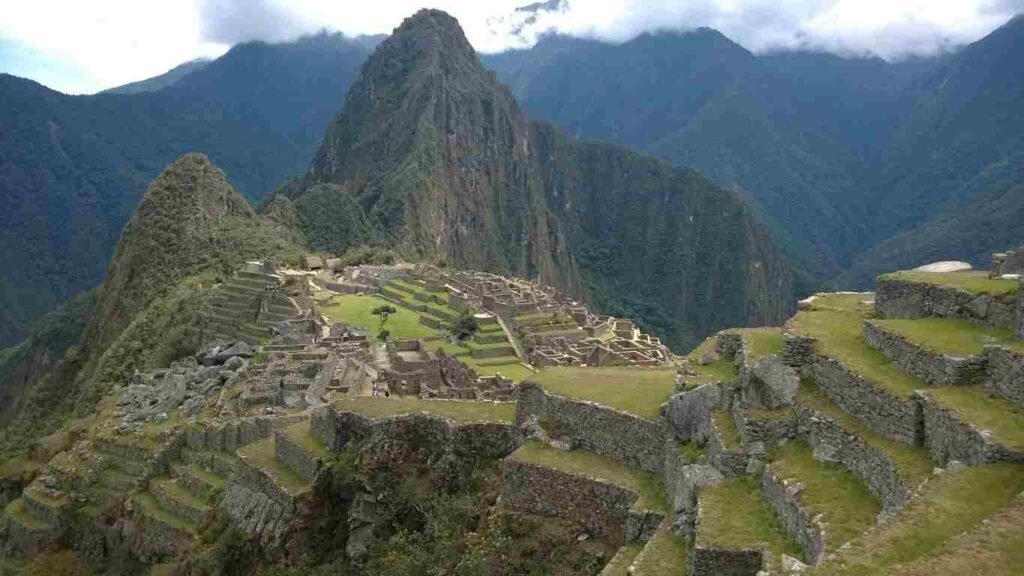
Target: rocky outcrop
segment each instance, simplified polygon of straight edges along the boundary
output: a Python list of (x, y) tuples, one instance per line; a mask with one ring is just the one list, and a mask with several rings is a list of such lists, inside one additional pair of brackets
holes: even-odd
[(1017, 301), (1017, 294), (1005, 295), (976, 294), (962, 290), (945, 286), (887, 278), (883, 276), (878, 279), (875, 304), (876, 311), (881, 318), (921, 318), (933, 316), (966, 319), (995, 328), (1005, 329), (1014, 327), (1016, 317)]
[(668, 438), (668, 428), (664, 422), (650, 420), (592, 402), (575, 400), (548, 393), (540, 386), (531, 382), (525, 382), (519, 385), (516, 409), (516, 423), (521, 426), (531, 416), (538, 418), (542, 424), (546, 421), (557, 423), (561, 436), (570, 439), (574, 446), (611, 458), (633, 468), (661, 474), (664, 464), (664, 446)]
[(726, 478), (715, 468), (709, 465), (686, 462), (678, 453), (674, 442), (669, 442), (666, 446), (666, 460), (663, 477), (671, 511), (675, 516), (672, 527), (688, 537), (693, 537), (696, 517), (697, 499), (697, 492), (701, 487), (711, 485), (722, 481)]
[(672, 396), (667, 404), (666, 417), (672, 431), (680, 441), (691, 441), (700, 444), (706, 443), (710, 437), (713, 429), (711, 418), (711, 412), (724, 406), (723, 384), (718, 383), (709, 383), (689, 391)]
[(914, 342), (895, 331), (873, 322), (868, 321), (863, 325), (862, 334), (865, 341), (896, 365), (904, 372), (920, 378), (929, 384), (935, 386), (970, 385), (979, 382), (984, 378), (986, 369), (986, 358), (981, 355), (955, 356), (932, 351), (920, 344)]
[(743, 393), (743, 401), (747, 406), (773, 409), (791, 405), (800, 383), (799, 375), (794, 368), (786, 364), (781, 357), (774, 355), (758, 359), (748, 373), (741, 377), (741, 382)]
[(909, 445), (917, 445), (921, 443), (924, 431), (920, 405), (911, 398), (898, 396), (868, 381), (851, 371), (836, 360), (820, 356), (809, 368), (814, 380), (831, 401), (848, 413), (854, 416), (882, 435)]

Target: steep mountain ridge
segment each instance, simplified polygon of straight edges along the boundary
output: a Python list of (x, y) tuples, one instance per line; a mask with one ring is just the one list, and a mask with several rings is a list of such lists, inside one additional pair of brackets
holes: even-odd
[[(698, 175), (614, 146), (578, 142), (546, 124), (527, 122), (509, 91), (483, 68), (455, 20), (443, 12), (423, 11), (404, 22), (367, 62), (314, 161), (305, 184), (336, 184), (333, 194), (352, 197), (379, 239), (412, 258), (445, 261), (461, 268), (488, 269), (537, 278), (570, 294), (591, 296), (607, 312), (631, 314), (679, 347), (695, 343), (700, 335), (731, 323), (769, 323), (781, 321), (792, 305), (793, 286), (790, 269), (739, 198), (722, 191)], [(332, 242), (318, 219), (320, 203), (303, 201), (311, 192), (298, 188), (290, 191), (306, 235), (316, 247), (338, 251), (349, 246)]]

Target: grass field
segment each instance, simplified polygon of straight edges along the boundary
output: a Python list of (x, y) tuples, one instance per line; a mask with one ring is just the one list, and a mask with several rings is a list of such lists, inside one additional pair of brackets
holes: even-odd
[(421, 399), (414, 397), (392, 397), (388, 398), (372, 397), (346, 397), (332, 403), (337, 410), (357, 412), (372, 418), (379, 418), (421, 412), (433, 414), (462, 423), (469, 423), (486, 421), (493, 422), (512, 423), (515, 419), (515, 404), (510, 402), (503, 403)]
[(987, 272), (977, 271), (944, 272), (899, 271), (880, 276), (878, 280), (896, 280), (945, 286), (979, 294), (989, 294), (996, 295), (1013, 294), (1019, 292), (1019, 282), (1015, 280), (995, 279), (989, 278)]
[(571, 398), (593, 401), (641, 417), (654, 419), (660, 417), (660, 405), (666, 401), (674, 390), (675, 368), (603, 367), (547, 367), (531, 378), (549, 392)]
[(580, 450), (565, 451), (552, 448), (536, 440), (530, 440), (508, 457), (518, 460), (594, 479), (600, 479), (636, 492), (640, 496), (635, 506), (640, 509), (648, 509), (664, 513), (668, 512), (668, 498), (661, 478), (651, 473), (631, 469), (609, 458), (591, 452)]
[(739, 376), (733, 359), (722, 357), (708, 364), (700, 364), (701, 358), (707, 354), (713, 352), (716, 341), (716, 337), (709, 337), (688, 354), (689, 368), (696, 372), (696, 376), (688, 376), (685, 380), (685, 387), (688, 389), (709, 383), (735, 380)]
[(882, 506), (862, 480), (851, 472), (837, 464), (816, 461), (809, 446), (804, 441), (789, 441), (773, 451), (771, 467), (777, 476), (783, 479), (795, 479), (804, 484), (805, 489), (799, 496), (800, 500), (813, 514), (825, 513), (824, 521), (828, 524), (827, 548), (831, 551), (858, 536), (874, 524)]
[(741, 335), (748, 349), (751, 361), (755, 361), (760, 358), (774, 354), (779, 354), (783, 351), (784, 341), (781, 328), (763, 327), (761, 328), (750, 328), (735, 331)]
[(932, 317), (918, 319), (879, 319), (872, 322), (885, 329), (894, 331), (932, 351), (957, 356), (965, 356), (983, 354), (985, 345), (1005, 345), (1024, 353), (1024, 343), (1014, 339), (1012, 329), (1000, 330), (978, 326), (966, 320)]
[[(869, 292), (857, 293), (847, 292), (845, 293), (839, 293), (817, 294), (812, 297), (810, 304), (812, 310), (824, 310), (866, 313), (873, 310), (873, 306), (874, 294)], [(870, 302), (868, 305), (864, 302)]]
[(666, 520), (660, 526), (634, 561), (635, 569), (633, 573), (639, 576), (675, 576), (682, 573), (684, 567), (688, 566), (689, 546), (684, 538), (673, 533), (671, 529), (671, 520)]
[(761, 496), (760, 479), (756, 476), (741, 476), (728, 481), (702, 488), (698, 496), (702, 513), (696, 539), (698, 545), (712, 548), (738, 550), (763, 545), (769, 550), (776, 562), (783, 553), (795, 558), (804, 558), (803, 553), (784, 530), (772, 507)]

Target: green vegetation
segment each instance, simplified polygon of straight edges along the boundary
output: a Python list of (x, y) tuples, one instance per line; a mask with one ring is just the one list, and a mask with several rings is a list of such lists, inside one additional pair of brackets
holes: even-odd
[(1024, 467), (1018, 464), (1001, 463), (992, 465), (959, 468), (935, 477), (926, 484), (919, 495), (907, 505), (900, 515), (878, 529), (855, 541), (849, 549), (839, 551), (837, 559), (824, 563), (815, 573), (848, 576), (891, 575), (893, 566), (910, 563), (940, 552), (949, 545), (949, 539), (973, 528), (1013, 502), (1024, 488)]
[(869, 292), (857, 292), (853, 293), (843, 292), (837, 293), (816, 294), (810, 298), (809, 306), (812, 311), (832, 311), (858, 313), (867, 315), (874, 312), (874, 294)]
[(531, 379), (551, 393), (577, 399), (592, 401), (645, 418), (655, 419), (660, 416), (660, 407), (674, 391), (675, 370), (671, 368), (603, 367), (546, 367)]
[(690, 441), (686, 442), (681, 442), (677, 444), (677, 452), (687, 463), (697, 463), (701, 457), (706, 456), (706, 448), (699, 447), (695, 442)]
[(882, 275), (878, 280), (895, 280), (907, 282), (922, 283), (944, 286), (958, 289), (978, 294), (1004, 295), (1017, 293), (1019, 289), (1019, 282), (1015, 280), (1008, 280), (989, 277), (986, 271), (966, 271), (939, 273), (935, 272), (907, 271), (900, 271)]
[(701, 364), (701, 359), (707, 354), (714, 352), (716, 337), (708, 337), (687, 356), (689, 369), (697, 375), (685, 377), (684, 387), (688, 389), (709, 383), (734, 381), (739, 374), (733, 359), (725, 357), (720, 357), (708, 364)]
[[(356, 327), (372, 333), (374, 328), (379, 323), (379, 318), (373, 314), (373, 309), (390, 304), (387, 300), (373, 296), (351, 295), (335, 296), (330, 302), (321, 306), (321, 312), (334, 321), (342, 322), (350, 326)], [(440, 331), (419, 323), (419, 313), (403, 308), (398, 308), (396, 312), (389, 316), (389, 330), (391, 337), (396, 339), (417, 338), (423, 339), (440, 337)]]
[(812, 382), (804, 378), (798, 391), (796, 402), (804, 406), (815, 409), (835, 421), (848, 433), (857, 435), (867, 444), (883, 453), (896, 467), (900, 476), (909, 487), (915, 487), (929, 477), (935, 465), (925, 447), (910, 447), (902, 443), (880, 436), (854, 417), (837, 406)]
[(813, 514), (824, 513), (824, 520), (828, 525), (827, 545), (830, 551), (857, 537), (874, 524), (882, 506), (862, 480), (851, 472), (837, 464), (816, 461), (809, 446), (803, 441), (797, 440), (785, 443), (773, 452), (771, 467), (776, 476), (782, 479), (795, 479), (804, 485), (805, 489), (799, 496), (801, 502), (811, 510)]
[(246, 463), (260, 470), (268, 476), (280, 487), (293, 497), (306, 492), (311, 488), (310, 484), (298, 476), (289, 468), (277, 460), (275, 454), (274, 438), (267, 438), (250, 444), (236, 451), (241, 459)]
[(939, 405), (957, 413), (964, 419), (972, 423), (980, 429), (989, 431), (994, 442), (1016, 450), (1024, 450), (1024, 408), (1007, 400), (993, 391), (978, 387), (949, 386), (929, 389), (924, 392)]
[(817, 338), (817, 352), (841, 362), (845, 367), (862, 376), (873, 384), (900, 396), (909, 397), (913, 391), (927, 387), (926, 383), (903, 372), (880, 353), (864, 342), (862, 335), (864, 315), (854, 312), (821, 310), (799, 312), (792, 321), (792, 327), (797, 333)]
[(885, 329), (897, 332), (913, 342), (919, 344), (932, 351), (944, 354), (963, 356), (983, 354), (985, 345), (1006, 345), (1024, 353), (1024, 343), (1013, 339), (1013, 331), (1009, 329), (1001, 330), (978, 326), (966, 320), (948, 318), (930, 317), (918, 319), (879, 319), (872, 322)]
[(509, 457), (519, 461), (530, 463), (593, 479), (599, 479), (628, 489), (637, 493), (639, 497), (635, 505), (638, 509), (648, 509), (664, 513), (668, 512), (668, 500), (662, 480), (654, 474), (631, 469), (609, 458), (584, 450), (561, 451), (535, 440), (529, 440)]
[(311, 429), (311, 422), (308, 418), (287, 428), (283, 432), (287, 438), (300, 447), (307, 453), (315, 457), (326, 458), (331, 454), (326, 447), (320, 440), (313, 436)]
[(626, 576), (629, 574), (628, 569), (644, 546), (637, 544), (629, 544), (620, 548), (617, 552), (602, 570), (600, 576)]
[(725, 450), (736, 451), (741, 449), (741, 438), (733, 418), (731, 412), (723, 410), (713, 410), (712, 417), (715, 428), (721, 435)]
[(743, 476), (702, 488), (698, 494), (701, 513), (695, 544), (703, 547), (738, 550), (764, 545), (776, 561), (783, 553), (795, 558), (803, 558), (803, 554), (785, 531), (771, 506), (762, 499), (759, 476)]
[(196, 528), (193, 524), (186, 519), (163, 509), (152, 494), (144, 491), (135, 493), (132, 499), (133, 503), (141, 509), (143, 513), (154, 518), (171, 527), (181, 531), (189, 533), (193, 532)]
[(667, 520), (662, 523), (635, 560), (635, 569), (633, 573), (639, 576), (677, 576), (687, 569), (689, 561), (689, 543), (683, 538), (673, 533), (671, 529), (671, 521)]
[(770, 355), (779, 354), (783, 351), (784, 341), (783, 335), (781, 329), (777, 328), (766, 328), (752, 328), (739, 330), (737, 331), (742, 337), (748, 349), (751, 361), (755, 361), (760, 358)]
[(515, 418), (515, 404), (510, 402), (499, 403), (495, 402), (484, 402), (422, 399), (415, 397), (393, 397), (388, 398), (372, 397), (347, 397), (332, 402), (337, 410), (356, 412), (372, 418), (380, 418), (420, 412), (425, 412), (453, 420), (460, 423), (469, 423), (485, 421), (512, 423)]

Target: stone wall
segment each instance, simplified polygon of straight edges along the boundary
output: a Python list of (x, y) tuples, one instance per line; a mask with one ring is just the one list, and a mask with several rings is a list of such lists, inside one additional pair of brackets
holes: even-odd
[(732, 416), (744, 446), (762, 442), (765, 450), (775, 448), (786, 439), (794, 437), (797, 429), (795, 415), (787, 418), (760, 418), (748, 416), (753, 412), (737, 403), (733, 403)]
[(725, 357), (732, 357), (742, 348), (743, 344), (742, 336), (738, 333), (721, 332), (716, 335), (715, 352)]
[(224, 489), (219, 505), (222, 510), (231, 518), (233, 527), (243, 533), (255, 537), (266, 549), (273, 549), (282, 543), (288, 531), (288, 525), (295, 512), (294, 507), (282, 503), (259, 491), (252, 490), (237, 482), (230, 482)]
[(937, 386), (964, 385), (971, 385), (981, 381), (985, 377), (986, 361), (983, 355), (962, 356), (952, 356), (932, 351), (919, 344), (913, 342), (896, 332), (869, 321), (864, 324), (862, 334), (866, 342), (906, 373), (920, 378), (929, 384)]
[(898, 396), (875, 385), (850, 371), (839, 362), (829, 358), (819, 356), (809, 368), (815, 382), (835, 404), (848, 413), (854, 416), (882, 435), (909, 445), (920, 445), (924, 431), (920, 405), (911, 398)]
[(293, 471), (301, 478), (307, 482), (312, 483), (323, 464), (320, 459), (310, 454), (300, 446), (295, 443), (281, 430), (274, 433), (275, 451), (275, 458)]
[(753, 473), (760, 461), (759, 457), (764, 455), (763, 451), (759, 454), (749, 454), (740, 447), (734, 447), (730, 448), (725, 445), (723, 434), (714, 428), (707, 444), (708, 459), (711, 465), (727, 478)]
[(1003, 346), (990, 346), (985, 348), (988, 362), (988, 385), (995, 389), (1001, 395), (1019, 406), (1024, 406), (1024, 353), (1019, 352)]
[(872, 492), (882, 503), (884, 511), (888, 514), (895, 514), (911, 499), (914, 487), (907, 486), (892, 461), (882, 452), (870, 446), (861, 437), (850, 434), (837, 423), (824, 414), (810, 408), (797, 406), (797, 433), (810, 445), (817, 460), (839, 463), (862, 479)]
[(740, 549), (727, 549), (709, 546), (701, 542), (699, 534), (703, 513), (703, 508), (698, 500), (696, 514), (695, 529), (698, 534), (692, 553), (690, 576), (755, 576), (763, 570), (768, 570), (769, 566), (768, 554), (762, 548)]
[(793, 367), (786, 364), (779, 355), (771, 355), (758, 359), (751, 367), (747, 364), (741, 365), (740, 382), (743, 405), (750, 407), (761, 407), (773, 409), (790, 406), (799, 386), (799, 375)]
[(1022, 278), (1020, 283), (1021, 285), (1018, 292), (1015, 328), (1015, 338), (1019, 340), (1024, 340), (1024, 278)]
[(787, 532), (805, 553), (809, 564), (818, 565), (824, 557), (826, 546), (826, 530), (824, 525), (801, 501), (800, 495), (804, 489), (802, 484), (779, 478), (768, 464), (762, 474), (762, 497), (776, 512)]
[(626, 526), (629, 513), (639, 496), (635, 492), (613, 484), (511, 459), (503, 461), (503, 481), (502, 504), (518, 512), (543, 516), (565, 518), (582, 525), (592, 535), (618, 542), (626, 542)]
[(700, 487), (715, 484), (724, 480), (722, 474), (712, 466), (687, 462), (677, 451), (675, 442), (666, 442), (666, 460), (663, 473), (663, 478), (671, 512), (675, 515), (673, 527), (687, 537), (693, 537), (697, 503), (697, 491)]
[(782, 354), (782, 361), (787, 365), (797, 368), (807, 365), (813, 362), (815, 358), (815, 354), (814, 345), (816, 340), (814, 338), (791, 334), (784, 334), (784, 346)]
[(938, 405), (930, 399), (926, 391), (919, 391), (914, 395), (923, 407), (925, 435), (927, 446), (933, 458), (944, 465), (951, 461), (959, 461), (967, 464), (976, 465), (999, 461), (1011, 461), (1024, 462), (1024, 452), (1009, 449), (994, 442), (988, 432), (979, 429), (971, 423), (961, 419), (958, 414)]
[(666, 413), (666, 418), (672, 431), (680, 441), (691, 441), (701, 444), (707, 443), (713, 428), (711, 420), (711, 411), (724, 407), (723, 385), (719, 383), (709, 383), (689, 391), (674, 395), (669, 400)]
[(307, 416), (300, 414), (287, 416), (271, 417), (257, 417), (238, 419), (223, 423), (201, 423), (189, 426), (185, 431), (185, 446), (194, 450), (207, 450), (232, 453), (236, 450), (251, 443), (270, 436), (275, 429), (283, 428), (302, 421)]
[(660, 474), (664, 465), (664, 446), (669, 436), (668, 426), (662, 421), (653, 421), (613, 409), (596, 403), (569, 399), (548, 393), (535, 383), (525, 382), (519, 385), (516, 415), (516, 424), (522, 426), (530, 416), (535, 416), (542, 422), (546, 418), (555, 420), (561, 427), (563, 435), (571, 438), (576, 446), (619, 461), (630, 467)]
[(949, 287), (881, 278), (877, 283), (875, 306), (878, 316), (886, 318), (920, 318), (932, 316), (967, 319), (992, 327), (1004, 329), (1013, 327), (1015, 323), (1017, 303), (1017, 295), (1008, 295), (996, 296), (984, 294), (975, 294)]

